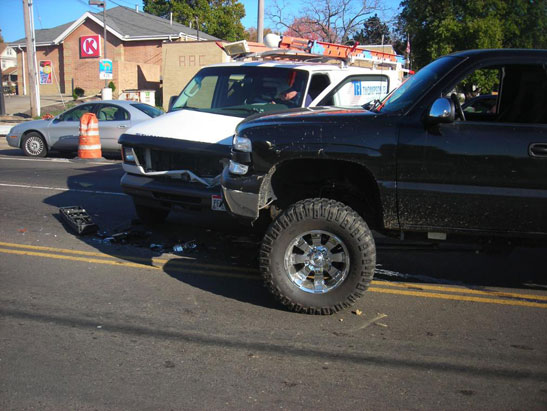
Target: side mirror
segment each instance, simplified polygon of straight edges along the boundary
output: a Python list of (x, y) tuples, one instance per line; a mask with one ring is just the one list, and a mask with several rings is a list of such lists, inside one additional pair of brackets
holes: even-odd
[(172, 108), (178, 97), (178, 96), (174, 95), (176, 96), (171, 96), (169, 100), (168, 111), (171, 111)]
[(450, 123), (455, 121), (455, 108), (454, 104), (452, 100), (448, 98), (438, 98), (433, 104), (429, 112), (428, 119), (428, 124)]

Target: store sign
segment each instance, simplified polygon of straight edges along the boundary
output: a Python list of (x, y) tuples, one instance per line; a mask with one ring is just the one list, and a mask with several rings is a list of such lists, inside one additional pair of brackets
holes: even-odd
[(43, 60), (39, 61), (39, 83), (42, 84), (52, 84), (52, 62), (48, 60), (46, 61), (41, 61)]
[(106, 79), (112, 79), (113, 77), (113, 69), (112, 60), (108, 59), (101, 59), (100, 62), (99, 67), (100, 69), (99, 78), (103, 80)]
[(100, 35), (90, 35), (88, 36), (84, 36), (80, 37), (80, 54), (81, 58), (91, 58), (100, 57)]

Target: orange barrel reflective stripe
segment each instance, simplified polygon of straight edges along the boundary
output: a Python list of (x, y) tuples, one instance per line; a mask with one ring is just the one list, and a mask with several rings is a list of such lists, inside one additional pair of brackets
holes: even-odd
[(78, 158), (93, 159), (102, 157), (101, 145), (97, 117), (92, 113), (85, 113), (80, 120), (80, 132), (78, 152)]

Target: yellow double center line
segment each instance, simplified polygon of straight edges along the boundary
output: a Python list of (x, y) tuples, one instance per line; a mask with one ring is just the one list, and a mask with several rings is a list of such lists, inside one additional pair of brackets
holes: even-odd
[[(110, 255), (98, 252), (84, 251), (50, 247), (0, 242), (0, 253), (64, 260), (142, 269), (165, 270), (169, 264), (169, 269), (180, 273), (197, 274), (220, 277), (259, 280), (258, 270), (251, 268), (199, 263), (193, 262), (192, 258), (178, 256), (172, 259), (116, 255)], [(368, 291), (378, 293), (393, 294), (429, 298), (470, 302), (541, 308), (547, 308), (547, 295), (502, 292), (441, 285), (416, 284), (381, 281), (374, 281)]]
[[(198, 263), (193, 262), (192, 258), (181, 256), (177, 256), (172, 259), (168, 259), (153, 257), (143, 257), (124, 255), (111, 255), (103, 253), (41, 246), (35, 246), (11, 243), (0, 242), (0, 253), (31, 256), (71, 261), (75, 261), (98, 264), (144, 269), (163, 270), (167, 264), (175, 271), (193, 273), (200, 272), (207, 275), (235, 278), (240, 278), (259, 279), (258, 275), (258, 270), (251, 268)], [(1, 248), (7, 247), (15, 249)]]

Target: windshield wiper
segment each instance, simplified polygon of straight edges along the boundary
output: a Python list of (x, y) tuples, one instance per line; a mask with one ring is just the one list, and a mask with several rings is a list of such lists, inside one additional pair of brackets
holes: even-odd
[(233, 111), (243, 111), (249, 113), (261, 113), (265, 110), (254, 107), (248, 108), (250, 107), (223, 107), (219, 108), (222, 110)]

